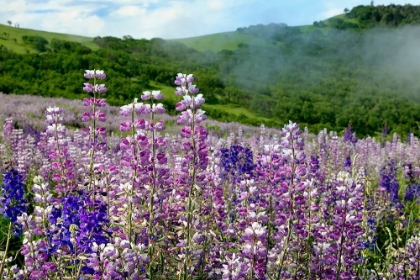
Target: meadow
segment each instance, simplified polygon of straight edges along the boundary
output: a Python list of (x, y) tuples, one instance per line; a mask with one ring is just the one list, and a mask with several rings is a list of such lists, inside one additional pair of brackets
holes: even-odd
[(2, 95), (4, 124), (0, 145), (0, 157), (6, 164), (1, 167), (2, 175), (1, 211), (3, 215), (0, 277), (6, 279), (420, 279), (420, 184), (419, 139), (412, 134), (403, 143), (398, 135), (388, 136), (386, 126), (381, 137), (358, 139), (349, 125), (343, 136), (325, 129), (315, 136), (291, 121), (281, 129), (254, 128), (208, 121), (202, 106), (206, 99), (196, 86), (192, 74), (178, 74), (174, 80), (177, 117), (167, 116), (161, 102), (163, 95), (159, 90), (145, 91), (130, 103), (119, 108), (107, 106), (104, 96), (108, 89), (102, 83), (106, 76), (103, 70), (87, 70), (84, 76), (88, 81), (80, 86), (89, 96), (82, 101)]

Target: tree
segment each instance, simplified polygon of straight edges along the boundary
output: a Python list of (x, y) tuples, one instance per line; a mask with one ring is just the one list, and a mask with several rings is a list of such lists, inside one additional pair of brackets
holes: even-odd
[(9, 19), (7, 22), (10, 27), (12, 23)]
[(348, 13), (349, 11), (348, 7), (347, 9), (346, 7), (344, 10), (345, 13)]

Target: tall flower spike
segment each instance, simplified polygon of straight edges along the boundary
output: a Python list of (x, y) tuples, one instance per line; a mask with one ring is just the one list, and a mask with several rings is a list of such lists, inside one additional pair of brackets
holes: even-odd
[(13, 168), (3, 174), (2, 196), (1, 199), (2, 205), (0, 209), (0, 213), (3, 213), (4, 218), (9, 218), (11, 223), (13, 223), (13, 227), (12, 231), (14, 234), (16, 236), (21, 234), (21, 229), (20, 225), (16, 224), (17, 218), (21, 215), (26, 212), (26, 206), (27, 202), (24, 198), (24, 188), (23, 177), (18, 171)]

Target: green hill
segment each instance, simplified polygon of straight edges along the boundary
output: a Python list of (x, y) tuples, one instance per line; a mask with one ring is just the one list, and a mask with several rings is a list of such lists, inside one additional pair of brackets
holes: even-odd
[(306, 26), (288, 26), (282, 23), (241, 27), (235, 31), (190, 38), (167, 40), (157, 38), (150, 40), (130, 38), (98, 37), (92, 38), (17, 28), (0, 25), (0, 91), (7, 93), (32, 94), (80, 99), (86, 96), (80, 88), (84, 81), (82, 74), (85, 69), (104, 69), (108, 76), (106, 83), (109, 90), (105, 95), (109, 103), (116, 105), (126, 104), (145, 90), (160, 89), (167, 94), (163, 104), (175, 115), (175, 104), (178, 99), (173, 93), (174, 87), (173, 80), (177, 72), (194, 73), (197, 84), (206, 99), (205, 109), (210, 117), (223, 121), (236, 121), (256, 125), (281, 126), (290, 119), (297, 122), (315, 132), (323, 128), (342, 130), (351, 122), (354, 130), (361, 136), (379, 134), (386, 123), (390, 132), (405, 134), (410, 130), (420, 136), (417, 123), (420, 119), (420, 69), (417, 64), (420, 40), (420, 6), (406, 5), (390, 5), (386, 6), (358, 6), (346, 13)]
[(230, 50), (232, 51), (237, 49), (239, 45), (244, 44), (249, 44), (259, 46), (266, 46), (270, 44), (263, 39), (257, 40), (252, 36), (247, 34), (243, 34), (233, 31), (235, 32), (227, 32), (207, 35), (189, 38), (178, 39), (174, 39), (173, 41), (182, 43), (189, 47), (201, 52), (207, 51), (211, 51), (215, 53), (219, 52), (223, 50)]
[(13, 50), (14, 52), (23, 54), (28, 52), (32, 53), (36, 53), (35, 49), (29, 46), (22, 41), (22, 36), (37, 36), (45, 38), (47, 41), (51, 41), (54, 38), (62, 40), (70, 41), (79, 43), (94, 50), (98, 49), (98, 46), (93, 42), (93, 38), (82, 36), (49, 32), (30, 29), (22, 28), (18, 28), (0, 24), (0, 45), (2, 45), (9, 49)]

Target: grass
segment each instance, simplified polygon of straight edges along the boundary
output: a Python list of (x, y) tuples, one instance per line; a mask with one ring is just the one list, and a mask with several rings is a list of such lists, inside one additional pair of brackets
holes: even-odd
[(75, 42), (81, 43), (81, 44), (94, 50), (99, 49), (99, 47), (93, 42), (93, 38), (89, 37), (74, 35), (65, 34), (35, 30), (23, 28), (18, 28), (0, 24), (0, 44), (13, 51), (17, 53), (36, 53), (37, 51), (30, 46), (23, 43), (22, 40), (22, 36), (40, 36), (44, 38), (50, 42), (53, 38)]
[(230, 32), (219, 33), (201, 36), (189, 38), (173, 39), (173, 41), (181, 42), (187, 46), (201, 52), (207, 51), (211, 51), (215, 53), (219, 52), (223, 50), (236, 50), (241, 43), (252, 45), (263, 46), (267, 46), (268, 44), (265, 40), (256, 38), (248, 34), (239, 33), (239, 32), (234, 31)]
[(169, 100), (169, 101), (174, 103), (174, 104), (182, 100), (182, 98), (176, 95), (175, 92), (175, 85), (172, 87), (154, 82), (155, 81), (151, 81), (149, 84), (149, 85), (146, 90), (150, 91), (155, 90), (160, 90), (161, 92), (164, 96), (164, 100)]
[[(247, 118), (257, 120), (262, 122), (271, 121), (271, 119), (259, 117), (255, 114), (245, 108), (232, 104), (210, 104), (206, 103), (202, 105), (203, 110), (213, 110), (221, 112), (225, 112), (234, 115), (238, 117), (243, 116)], [(160, 90), (164, 96), (164, 100), (166, 100), (174, 104), (178, 102), (183, 99), (180, 97), (175, 95), (175, 86), (173, 87), (161, 84), (151, 81), (146, 90)], [(203, 94), (205, 99), (205, 92), (204, 94)]]
[(246, 116), (247, 118), (260, 119), (258, 116), (246, 109), (242, 107), (233, 105), (231, 104), (205, 104), (207, 103), (203, 104), (203, 108), (210, 108), (219, 111), (226, 112), (230, 114), (232, 114), (236, 116)]

